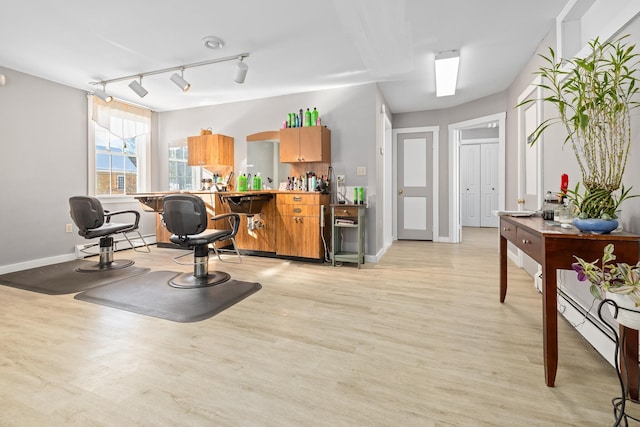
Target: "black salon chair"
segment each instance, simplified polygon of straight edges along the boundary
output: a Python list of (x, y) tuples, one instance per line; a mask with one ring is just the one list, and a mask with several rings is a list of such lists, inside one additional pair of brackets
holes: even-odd
[[(69, 199), (71, 217), (78, 229), (78, 234), (88, 239), (100, 238), (99, 243), (85, 247), (81, 252), (94, 255), (86, 250), (99, 244), (99, 261), (76, 269), (78, 271), (92, 272), (125, 268), (135, 263), (131, 260), (113, 260), (114, 244), (113, 234), (122, 234), (133, 249), (138, 250), (126, 233), (136, 232), (146, 251), (150, 251), (148, 246), (138, 229), (140, 213), (134, 210), (123, 210), (111, 212), (103, 209), (101, 202), (96, 197), (86, 196), (74, 196)], [(111, 221), (112, 217), (123, 214), (133, 215), (134, 222), (120, 223)]]
[(225, 219), (229, 221), (229, 229), (207, 229), (208, 215), (204, 201), (199, 197), (187, 194), (174, 194), (163, 197), (163, 220), (166, 227), (172, 234), (170, 238), (171, 242), (184, 247), (193, 248), (194, 262), (188, 264), (178, 261), (184, 254), (173, 259), (178, 263), (184, 265), (194, 265), (194, 273), (184, 273), (173, 278), (169, 283), (172, 287), (181, 288), (194, 288), (212, 286), (230, 280), (230, 275), (225, 272), (209, 272), (208, 268), (210, 244), (215, 252), (220, 256), (215, 246), (215, 242), (230, 241), (239, 258), (239, 253), (235, 244), (235, 237), (238, 231), (240, 220), (239, 214), (233, 213), (222, 214), (212, 217), (214, 221)]

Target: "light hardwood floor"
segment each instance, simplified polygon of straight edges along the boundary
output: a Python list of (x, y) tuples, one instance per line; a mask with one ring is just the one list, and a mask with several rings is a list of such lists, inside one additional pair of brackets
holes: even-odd
[[(263, 289), (211, 319), (194, 323), (176, 323), (74, 300), (73, 295), (51, 296), (0, 286), (0, 426), (605, 426), (613, 423), (610, 399), (619, 394), (615, 372), (561, 317), (559, 321), (559, 365), (555, 389), (545, 387), (542, 360), (541, 301), (525, 271), (509, 264), (509, 289), (505, 305), (498, 302), (498, 237), (495, 229), (465, 229), (463, 244), (396, 241), (379, 264), (365, 264), (360, 271), (348, 263), (341, 267), (246, 256), (241, 264), (221, 264), (213, 259), (211, 267), (230, 272), (235, 279), (261, 282)], [(120, 251), (115, 258), (136, 258), (136, 264), (158, 270), (190, 271), (170, 261), (177, 251), (152, 247), (151, 255)]]

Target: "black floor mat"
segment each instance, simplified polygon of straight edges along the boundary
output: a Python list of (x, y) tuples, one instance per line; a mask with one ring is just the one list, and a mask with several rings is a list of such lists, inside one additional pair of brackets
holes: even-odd
[(228, 308), (261, 289), (261, 284), (231, 280), (214, 286), (190, 289), (184, 289), (174, 288), (168, 285), (168, 281), (179, 273), (168, 271), (154, 271), (144, 275), (122, 280), (77, 294), (74, 299), (86, 301), (132, 312), (178, 322), (193, 322), (203, 320), (213, 316)]
[(141, 268), (133, 266), (120, 269), (91, 272), (78, 272), (74, 270), (78, 267), (86, 266), (96, 263), (91, 261), (81, 260), (75, 260), (62, 263), (49, 265), (0, 275), (0, 285), (8, 286), (46, 294), (55, 295), (75, 293), (133, 276), (148, 272), (149, 268)]

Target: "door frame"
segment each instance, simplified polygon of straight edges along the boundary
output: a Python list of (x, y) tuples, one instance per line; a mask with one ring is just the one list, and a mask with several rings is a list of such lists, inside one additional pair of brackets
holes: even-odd
[[(517, 190), (518, 204), (518, 211), (522, 207), (520, 201), (525, 199), (525, 178), (524, 174), (525, 170), (526, 154), (525, 150), (528, 146), (525, 125), (525, 108), (521, 106), (517, 107), (518, 129), (517, 141), (518, 145), (517, 156), (518, 154), (518, 186)], [(540, 86), (542, 79), (539, 75), (532, 82), (519, 96), (517, 102), (519, 104), (533, 95), (535, 100), (532, 108), (536, 108), (537, 121), (536, 126), (544, 119), (544, 104), (542, 100), (543, 92)], [(533, 149), (537, 159), (536, 164), (536, 180), (537, 202), (536, 206), (541, 206), (543, 201), (544, 193), (543, 161), (544, 151), (544, 132), (534, 146)]]
[(393, 161), (392, 186), (394, 196), (391, 198), (393, 203), (393, 240), (397, 240), (397, 205), (398, 187), (397, 183), (398, 165), (398, 135), (404, 134), (421, 133), (426, 133), (431, 132), (433, 144), (432, 151), (433, 156), (432, 173), (433, 207), (432, 218), (433, 216), (433, 242), (446, 241), (440, 237), (439, 228), (439, 146), (439, 126), (429, 126), (425, 127), (397, 128), (393, 129)]
[(449, 229), (449, 242), (458, 244), (461, 240), (461, 219), (460, 196), (460, 157), (461, 135), (462, 130), (470, 128), (479, 127), (490, 122), (498, 122), (498, 210), (505, 210), (505, 130), (506, 112), (499, 113), (464, 121), (450, 124), (448, 128), (449, 140), (449, 192), (450, 196), (449, 201), (449, 210), (450, 214)]

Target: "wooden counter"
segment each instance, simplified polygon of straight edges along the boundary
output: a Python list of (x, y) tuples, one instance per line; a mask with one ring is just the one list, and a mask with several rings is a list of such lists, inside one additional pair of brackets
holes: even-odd
[[(328, 220), (330, 195), (316, 192), (261, 190), (242, 192), (213, 192), (205, 191), (181, 192), (197, 195), (203, 199), (211, 216), (232, 211), (226, 199), (230, 197), (239, 197), (255, 195), (272, 195), (273, 197), (264, 200), (259, 214), (253, 215), (241, 214), (240, 228), (236, 237), (236, 244), (239, 250), (246, 254), (302, 258), (324, 260), (325, 252), (323, 240), (328, 243)], [(162, 198), (168, 194), (175, 194), (180, 192), (134, 193), (134, 197), (142, 203), (144, 210), (156, 211), (156, 240), (159, 247), (175, 247), (169, 240), (171, 235), (162, 222)], [(208, 228), (227, 228), (222, 225), (211, 222)]]

